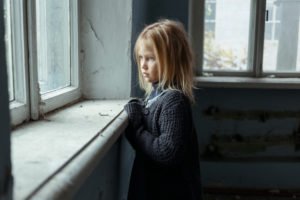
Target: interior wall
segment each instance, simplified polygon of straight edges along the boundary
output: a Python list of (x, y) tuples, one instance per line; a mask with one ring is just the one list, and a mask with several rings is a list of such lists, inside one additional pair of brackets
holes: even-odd
[[(1, 37), (0, 44), (0, 123), (0, 181), (0, 199), (12, 199), (12, 181), (11, 168), (10, 147), (10, 128), (8, 96), (8, 88), (7, 77), (6, 62), (5, 45), (4, 40), (5, 36), (4, 23), (4, 18), (2, 17), (0, 19), (0, 39)], [(0, 16), (3, 16), (4, 16), (3, 11), (4, 10), (3, 6), (3, 2), (4, 1), (0, 0)]]
[(81, 187), (73, 199), (74, 200), (81, 200), (85, 199), (90, 200), (114, 200), (118, 199), (118, 193), (120, 178), (119, 170), (120, 162), (119, 157), (120, 147), (120, 143), (118, 140), (107, 153), (95, 169), (90, 175), (85, 182)]
[(196, 91), (197, 102), (194, 106), (195, 123), (198, 132), (201, 151), (201, 155), (202, 179), (205, 187), (223, 188), (222, 187), (254, 189), (268, 189), (299, 190), (300, 180), (300, 175), (299, 170), (300, 164), (298, 160), (300, 153), (300, 90), (274, 89), (233, 89), (203, 88)]
[(91, 99), (121, 99), (128, 98), (130, 94), (131, 64), (131, 29), (132, 7), (132, 1), (130, 0), (125, 1), (121, 0), (89, 0), (91, 1), (80, 0), (80, 62), (82, 70), (82, 79), (83, 86), (82, 90), (84, 98)]

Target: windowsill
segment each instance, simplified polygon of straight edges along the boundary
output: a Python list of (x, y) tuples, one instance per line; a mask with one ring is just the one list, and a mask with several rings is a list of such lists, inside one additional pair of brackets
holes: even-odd
[(209, 87), (214, 88), (212, 87), (219, 88), (245, 88), (278, 89), (300, 89), (300, 78), (262, 78), (240, 77), (196, 77), (195, 79), (197, 88), (198, 87)]
[(13, 131), (11, 139), (12, 145), (12, 158), (14, 182), (14, 199), (26, 199), (33, 196), (37, 199), (55, 199), (55, 198), (73, 194), (84, 179), (88, 176), (88, 172), (93, 170), (93, 165), (99, 161), (109, 148), (113, 145), (125, 128), (127, 124), (127, 116), (122, 110), (127, 101), (123, 100), (107, 100), (103, 101), (83, 101), (62, 110), (47, 115), (44, 120), (28, 123), (19, 127)]

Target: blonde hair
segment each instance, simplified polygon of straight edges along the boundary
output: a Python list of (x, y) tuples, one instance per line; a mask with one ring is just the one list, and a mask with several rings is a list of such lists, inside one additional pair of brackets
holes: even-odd
[(139, 49), (141, 45), (145, 43), (150, 44), (154, 51), (155, 57), (158, 62), (158, 69), (159, 83), (158, 87), (162, 89), (172, 89), (181, 91), (189, 98), (191, 102), (194, 102), (193, 87), (194, 87), (193, 76), (193, 53), (191, 47), (187, 38), (187, 34), (182, 24), (176, 21), (164, 19), (145, 27), (139, 35), (135, 44), (134, 51), (136, 61), (139, 68), (139, 83), (141, 88), (145, 90), (147, 96), (150, 94), (152, 85), (144, 80), (142, 76), (140, 63), (138, 57)]

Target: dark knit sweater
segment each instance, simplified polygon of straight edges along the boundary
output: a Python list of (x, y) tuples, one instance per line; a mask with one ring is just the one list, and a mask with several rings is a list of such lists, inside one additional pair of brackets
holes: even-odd
[(132, 171), (128, 196), (128, 200), (148, 200), (170, 199), (175, 200), (179, 199), (190, 200), (197, 200), (201, 199), (201, 195), (200, 174), (197, 136), (194, 130), (190, 105), (188, 98), (182, 92), (175, 90), (168, 90), (158, 97), (156, 101), (152, 103), (150, 107), (146, 108), (141, 102), (137, 103), (128, 103), (125, 107), (129, 117), (129, 125), (126, 131), (126, 136), (136, 152), (136, 155)]

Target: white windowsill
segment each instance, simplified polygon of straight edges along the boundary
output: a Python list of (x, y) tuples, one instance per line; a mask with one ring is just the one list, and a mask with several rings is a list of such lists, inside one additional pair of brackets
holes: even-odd
[(260, 78), (240, 77), (197, 77), (195, 78), (196, 84), (196, 86), (200, 88), (202, 87), (221, 88), (251, 88), (272, 89), (300, 89), (300, 78)]
[(12, 158), (14, 182), (13, 194), (15, 200), (29, 198), (40, 199), (54, 199), (70, 197), (74, 194), (80, 185), (93, 169), (93, 168), (106, 152), (115, 142), (127, 126), (127, 115), (123, 111), (123, 107), (128, 100), (118, 100), (92, 101), (93, 100), (80, 102), (71, 106), (47, 115), (44, 120), (28, 123), (19, 127), (12, 132), (11, 142), (12, 144)]

